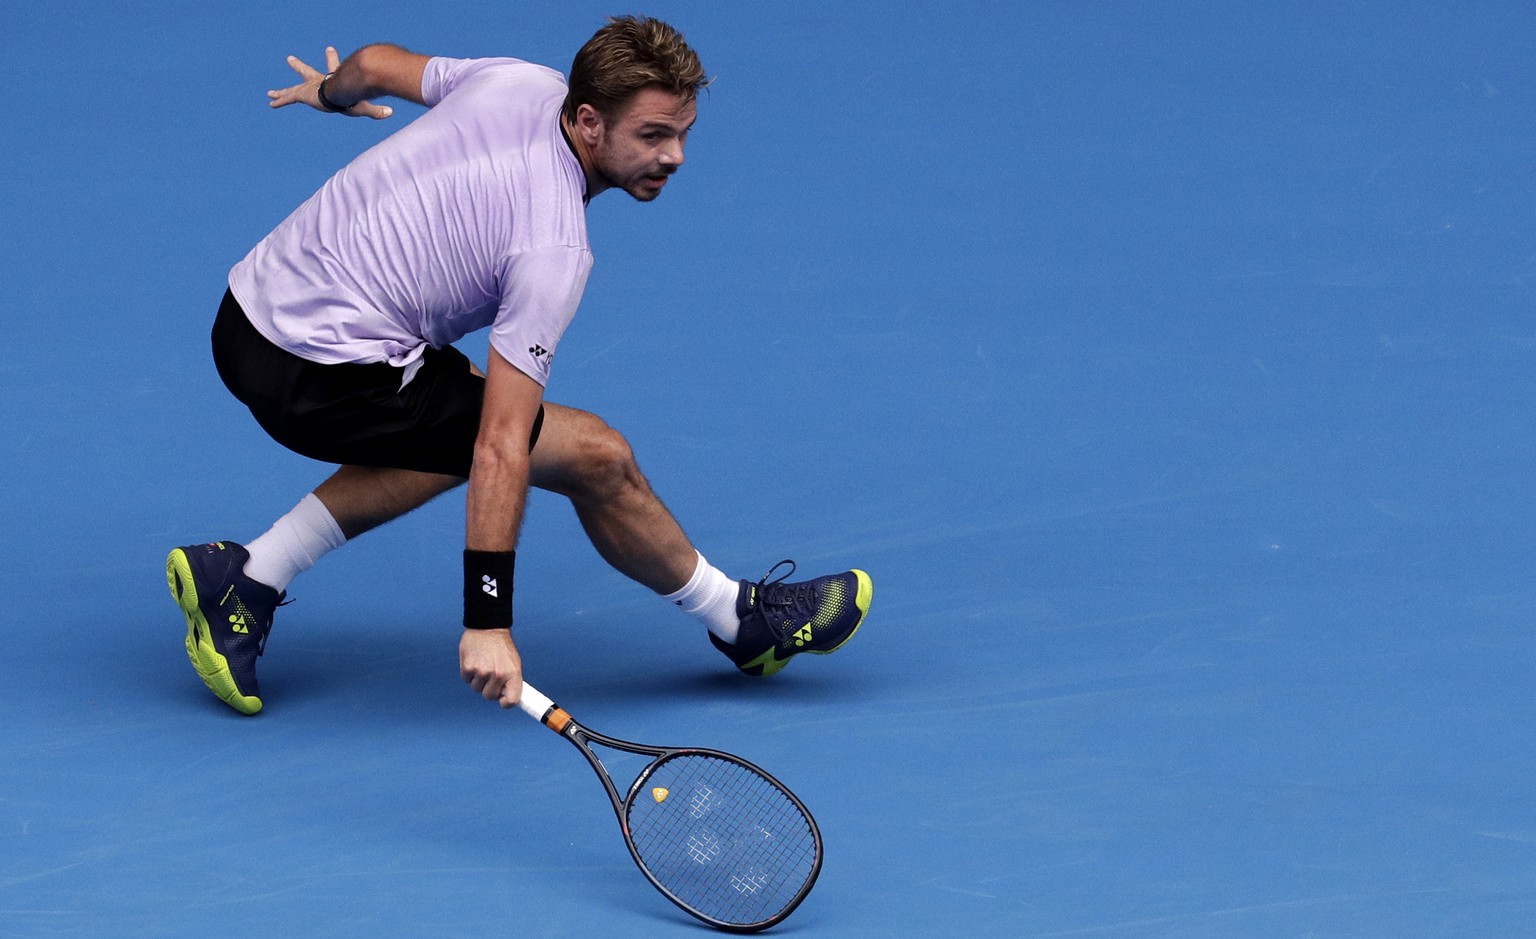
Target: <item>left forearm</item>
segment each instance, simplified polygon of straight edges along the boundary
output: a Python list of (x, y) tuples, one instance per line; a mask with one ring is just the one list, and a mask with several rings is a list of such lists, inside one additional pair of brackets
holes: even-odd
[(337, 109), (345, 109), (361, 101), (388, 95), (423, 105), (422, 80), (429, 57), (413, 53), (395, 45), (375, 44), (361, 48), (348, 57), (325, 81), (324, 92), (326, 100)]

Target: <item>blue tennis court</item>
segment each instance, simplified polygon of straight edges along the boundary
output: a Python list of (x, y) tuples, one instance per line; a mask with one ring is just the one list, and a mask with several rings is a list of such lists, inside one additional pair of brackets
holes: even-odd
[[(596, 267), (548, 389), (549, 399), (597, 412), (628, 435), (653, 485), (712, 562), (745, 579), (790, 556), (809, 574), (862, 566), (875, 577), (874, 611), (848, 648), (757, 682), (736, 674), (695, 623), (603, 565), (562, 499), (533, 494), (519, 552), (517, 635), (529, 679), (586, 723), (618, 737), (739, 752), (782, 778), (815, 812), (827, 844), (819, 885), (775, 935), (857, 937), (1479, 937), (1528, 935), (1536, 918), (1536, 591), (1532, 585), (1536, 403), (1536, 8), (1521, 2), (725, 3), (663, 1), (642, 9), (683, 29), (713, 75), (681, 174), (652, 206), (607, 194), (588, 210)], [(342, 164), (419, 112), (379, 123), (266, 107), (265, 90), (292, 83), (283, 59), (383, 40), (446, 56), (514, 55), (560, 68), (614, 7), (583, 3), (273, 3), (256, 6), (183, 2), (22, 4), (0, 15), (0, 49), (12, 64), (0, 178), (0, 257), (5, 258), (0, 663), (0, 937), (702, 936), (710, 932), (652, 891), (630, 861), (599, 783), (576, 753), (525, 716), (492, 707), (460, 684), (456, 652), (464, 507), (457, 492), (340, 550), (293, 584), (261, 666), (267, 711), (242, 719), (203, 689), (181, 649), (185, 628), (161, 575), (169, 547), (258, 534), (329, 472), (274, 445), (218, 382), (206, 338), (230, 266)]]

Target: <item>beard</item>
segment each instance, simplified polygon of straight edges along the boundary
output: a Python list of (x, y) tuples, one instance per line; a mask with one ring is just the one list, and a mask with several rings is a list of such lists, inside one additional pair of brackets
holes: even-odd
[(644, 202), (654, 201), (662, 192), (665, 181), (677, 171), (673, 169), (649, 173), (635, 180), (627, 181), (618, 179), (606, 171), (602, 171), (602, 178), (608, 187), (622, 189), (637, 201)]

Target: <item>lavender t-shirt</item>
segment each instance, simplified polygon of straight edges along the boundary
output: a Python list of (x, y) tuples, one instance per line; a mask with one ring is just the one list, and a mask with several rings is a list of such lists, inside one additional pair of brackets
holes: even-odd
[(585, 174), (559, 129), (559, 113), (567, 88), (559, 72), (516, 59), (430, 59), (421, 92), (430, 110), (347, 165), (255, 247), (230, 273), (230, 286), (255, 327), (269, 340), (301, 357), (318, 363), (385, 362), (404, 368), (407, 381), (426, 346), (441, 347), (489, 325), (491, 346), (518, 369), (545, 385), (553, 352), (578, 306), (592, 263), (584, 215)]

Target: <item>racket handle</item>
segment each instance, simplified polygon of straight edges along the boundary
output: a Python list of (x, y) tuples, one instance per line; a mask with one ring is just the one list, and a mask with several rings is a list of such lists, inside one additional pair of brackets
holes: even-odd
[(522, 693), (519, 703), (520, 709), (554, 731), (563, 734), (573, 723), (571, 716), (564, 710), (555, 705), (553, 701), (525, 681), (522, 686)]
[(545, 717), (555, 706), (554, 702), (524, 680), (518, 707), (531, 717), (542, 722)]

